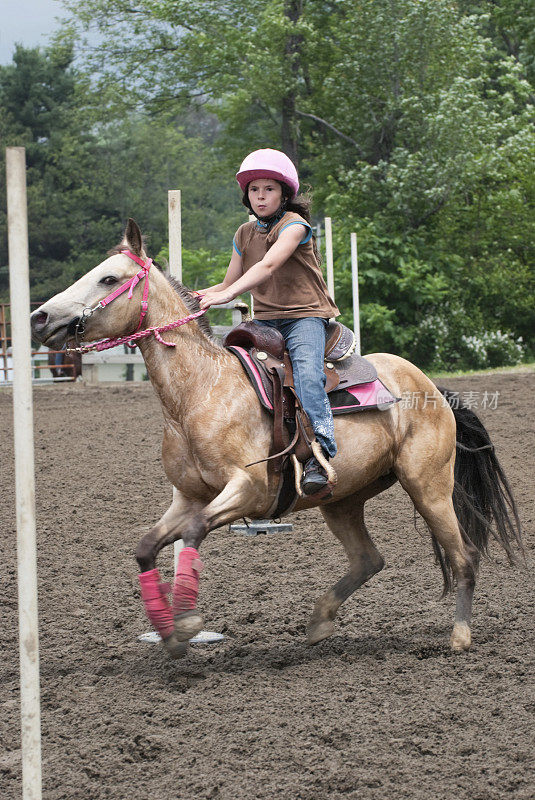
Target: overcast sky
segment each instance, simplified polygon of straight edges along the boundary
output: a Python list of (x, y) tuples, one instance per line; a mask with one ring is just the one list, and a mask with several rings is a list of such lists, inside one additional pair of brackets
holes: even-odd
[(7, 64), (11, 62), (16, 42), (28, 47), (39, 46), (46, 46), (50, 34), (59, 27), (55, 17), (63, 17), (65, 13), (59, 0), (1, 0), (0, 5), (1, 10), (0, 19), (0, 64)]

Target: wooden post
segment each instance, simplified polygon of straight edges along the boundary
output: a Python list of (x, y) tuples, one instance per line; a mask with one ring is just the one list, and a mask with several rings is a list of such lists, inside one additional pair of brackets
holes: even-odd
[(354, 315), (354, 331), (356, 339), (356, 354), (361, 355), (360, 319), (359, 300), (358, 267), (358, 257), (357, 236), (356, 232), (352, 232), (350, 237), (351, 241), (351, 255), (352, 277), (353, 317)]
[(326, 259), (326, 265), (327, 285), (329, 293), (334, 302), (335, 299), (334, 290), (333, 252), (332, 237), (332, 225), (330, 217), (325, 217), (325, 237)]
[[(181, 214), (181, 190), (168, 190), (168, 215), (169, 237), (169, 268), (170, 276), (182, 282), (182, 237)], [(174, 575), (176, 573), (180, 551), (184, 546), (182, 540), (174, 541), (173, 550)], [(173, 498), (175, 498), (177, 490), (173, 486)]]
[(182, 282), (182, 237), (181, 214), (181, 190), (168, 190), (168, 197), (169, 242), (169, 267), (170, 275)]
[(41, 800), (41, 758), (39, 660), (35, 508), (35, 491), (32, 396), (29, 273), (25, 148), (9, 146), (6, 150), (6, 162), (11, 325), (13, 352), (13, 383), (17, 549), (20, 671), (21, 695), (21, 724), (23, 800)]
[(97, 385), (99, 382), (98, 363), (87, 363), (85, 356), (82, 356), (82, 370), (83, 380), (84, 384), (91, 385)]
[(6, 311), (8, 305), (0, 302), (0, 343), (1, 351), (0, 355), (2, 359), (2, 365), (0, 369), (3, 373), (3, 381), (8, 381), (8, 345), (9, 341), (7, 329), (8, 324)]
[[(252, 291), (250, 293), (250, 314), (251, 318), (254, 318), (254, 302), (253, 298)], [(250, 222), (257, 221), (257, 218), (251, 213), (248, 215), (248, 219)]]

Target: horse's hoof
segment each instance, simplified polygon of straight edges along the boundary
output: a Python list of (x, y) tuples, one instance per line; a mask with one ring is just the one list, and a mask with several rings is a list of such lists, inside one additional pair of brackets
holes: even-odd
[(182, 613), (174, 617), (175, 635), (178, 641), (183, 642), (187, 641), (192, 638), (202, 630), (204, 623), (202, 616), (195, 610), (191, 610)]
[(451, 649), (455, 652), (460, 652), (467, 651), (471, 645), (471, 634), (469, 626), (466, 622), (455, 622), (450, 641)]
[(328, 620), (323, 620), (309, 624), (307, 631), (307, 643), (310, 647), (331, 636), (334, 632), (335, 628), (332, 620), (326, 619)]
[(183, 658), (186, 654), (189, 646), (187, 641), (180, 641), (173, 632), (170, 636), (162, 640), (165, 649), (171, 658), (176, 659)]

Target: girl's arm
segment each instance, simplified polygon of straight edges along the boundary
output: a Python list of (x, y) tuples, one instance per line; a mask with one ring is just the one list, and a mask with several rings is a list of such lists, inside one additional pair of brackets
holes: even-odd
[[(235, 278), (231, 283), (226, 283), (227, 277), (231, 271), (232, 262), (237, 253), (233, 254), (224, 283), (224, 289), (218, 290), (209, 289), (200, 300), (201, 308), (207, 308), (213, 305), (228, 303), (239, 295), (251, 290), (263, 282), (284, 265), (296, 249), (303, 237), (303, 229), (307, 230), (304, 225), (291, 225), (282, 231), (278, 239), (268, 251), (261, 261), (257, 262), (244, 274), (234, 277), (234, 273), (230, 276)], [(238, 256), (240, 264), (241, 271), (241, 257)]]

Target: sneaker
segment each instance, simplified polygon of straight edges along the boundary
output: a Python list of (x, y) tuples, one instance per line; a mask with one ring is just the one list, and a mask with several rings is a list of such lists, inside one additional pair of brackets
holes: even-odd
[(314, 456), (305, 461), (303, 475), (301, 481), (301, 490), (306, 495), (312, 495), (324, 488), (328, 484), (328, 479), (325, 470), (316, 459)]

